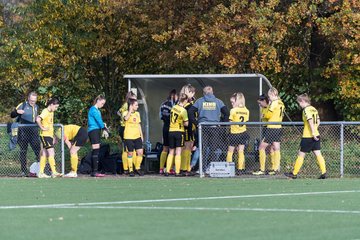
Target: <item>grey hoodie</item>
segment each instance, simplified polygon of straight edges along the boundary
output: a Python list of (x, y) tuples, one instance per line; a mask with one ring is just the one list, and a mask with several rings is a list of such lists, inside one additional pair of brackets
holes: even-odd
[(197, 109), (198, 115), (198, 123), (205, 122), (220, 122), (221, 115), (223, 107), (227, 108), (226, 107), (222, 101), (214, 96), (213, 94), (207, 94), (200, 98), (195, 102), (193, 106)]

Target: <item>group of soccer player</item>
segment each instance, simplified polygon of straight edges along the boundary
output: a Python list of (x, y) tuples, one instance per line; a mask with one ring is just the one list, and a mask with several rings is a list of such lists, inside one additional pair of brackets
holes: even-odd
[[(175, 89), (170, 92), (166, 101), (161, 105), (160, 112), (160, 117), (163, 122), (163, 150), (160, 156), (160, 169), (159, 173), (167, 176), (170, 174), (177, 176), (191, 176), (191, 167), (190, 162), (192, 150), (196, 149), (197, 135), (197, 127), (194, 122), (189, 122), (189, 110), (194, 103), (195, 88), (189, 84), (183, 87), (178, 96)], [(260, 95), (257, 101), (261, 109), (262, 121), (272, 123), (266, 125), (263, 129), (262, 138), (259, 148), (259, 170), (251, 173), (255, 175), (274, 175), (279, 173), (281, 160), (280, 147), (282, 132), (282, 128), (281, 124), (284, 115), (285, 107), (279, 96), (277, 89), (271, 87), (267, 94)], [(304, 157), (306, 153), (311, 152), (315, 154), (321, 172), (320, 179), (326, 178), (326, 165), (320, 149), (320, 138), (318, 129), (320, 122), (318, 112), (311, 104), (310, 97), (306, 94), (302, 94), (297, 97), (297, 102), (302, 109), (302, 117), (304, 124), (303, 134), (297, 159), (296, 158), (294, 169), (291, 173), (284, 173), (287, 177), (295, 179), (303, 163)], [(238, 153), (237, 166), (237, 174), (246, 174), (244, 148), (249, 139), (249, 135), (246, 130), (246, 125), (242, 124), (235, 124), (230, 126), (230, 133), (227, 137), (228, 150), (226, 157), (226, 162), (233, 162), (233, 156), (235, 149)], [(249, 111), (246, 107), (244, 94), (240, 92), (236, 92), (229, 98), (232, 105), (228, 119), (223, 119), (227, 121), (240, 123), (249, 121)], [(271, 164), (271, 168), (267, 172), (265, 168), (266, 162), (266, 149), (269, 148)], [(208, 101), (206, 104), (211, 105)]]
[[(163, 149), (160, 156), (160, 174), (180, 176), (192, 176), (191, 153), (197, 148), (197, 121), (194, 109), (201, 108), (199, 118), (212, 115), (218, 118), (219, 113), (228, 112), (222, 101), (214, 97), (210, 86), (204, 87), (204, 95), (210, 90), (211, 95), (210, 100), (195, 102), (197, 108), (193, 107), (195, 100), (195, 89), (191, 84), (183, 86), (178, 95), (175, 89), (170, 92), (168, 98), (160, 107), (160, 117), (163, 122)], [(280, 146), (282, 131), (281, 123), (284, 115), (285, 107), (279, 96), (278, 91), (274, 88), (270, 88), (267, 94), (260, 95), (257, 101), (261, 108), (262, 122), (269, 122), (263, 129), (262, 139), (259, 148), (259, 158), (260, 166), (258, 171), (253, 172), (254, 175), (277, 174), (280, 169)], [(98, 167), (101, 133), (105, 138), (109, 136), (108, 129), (102, 118), (100, 109), (106, 102), (105, 96), (97, 96), (88, 112), (88, 129), (75, 125), (64, 125), (64, 140), (70, 151), (71, 171), (64, 177), (77, 177), (78, 157), (77, 153), (89, 138), (92, 146), (91, 161), (91, 177), (104, 177), (105, 175), (98, 171)], [(126, 96), (124, 103), (117, 113), (121, 117), (120, 134), (123, 144), (122, 160), (124, 172), (130, 176), (144, 176), (141, 166), (143, 158), (143, 137), (140, 114), (137, 110), (139, 106), (136, 95), (129, 91)], [(297, 97), (297, 102), (303, 110), (302, 115), (304, 127), (300, 148), (293, 172), (284, 175), (296, 179), (303, 162), (305, 154), (312, 151), (315, 155), (321, 172), (320, 178), (326, 178), (326, 170), (325, 161), (320, 150), (320, 138), (318, 129), (320, 122), (318, 111), (312, 106), (308, 95), (302, 94)], [(40, 170), (37, 176), (41, 178), (58, 177), (62, 176), (56, 169), (54, 155), (54, 146), (56, 138), (61, 139), (61, 133), (59, 129), (54, 135), (54, 113), (58, 108), (60, 103), (57, 98), (52, 98), (47, 101), (46, 108), (35, 118), (40, 130), (40, 138), (42, 146), (40, 153)], [(238, 151), (237, 168), (237, 174), (245, 174), (245, 158), (244, 149), (249, 137), (244, 124), (232, 124), (227, 138), (228, 148), (226, 158), (226, 162), (232, 162), (234, 151)], [(232, 108), (223, 121), (238, 123), (247, 122), (249, 118), (249, 111), (246, 107), (244, 93), (236, 92), (230, 98)], [(13, 115), (25, 119), (27, 114), (33, 118), (38, 109), (31, 104), (25, 108), (18, 106), (14, 111)], [(269, 146), (270, 150), (271, 168), (265, 172), (266, 150)], [(48, 161), (52, 174), (50, 176), (43, 172)], [(218, 110), (215, 114), (208, 112)]]

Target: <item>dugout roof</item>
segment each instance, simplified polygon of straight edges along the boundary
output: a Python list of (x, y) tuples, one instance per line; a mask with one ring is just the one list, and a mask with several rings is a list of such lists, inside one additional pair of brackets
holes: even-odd
[(208, 85), (213, 87), (215, 96), (223, 101), (228, 108), (231, 109), (230, 96), (236, 92), (243, 92), (245, 96), (246, 105), (250, 112), (250, 121), (260, 121), (260, 111), (256, 100), (259, 95), (267, 92), (272, 83), (264, 76), (260, 74), (173, 74), (170, 75), (125, 75), (124, 77), (128, 82), (128, 90), (136, 91), (139, 102), (139, 108), (145, 140), (150, 141), (153, 145), (157, 142), (162, 142), (162, 122), (159, 117), (159, 111), (161, 103), (166, 100), (170, 91), (175, 88), (179, 92), (183, 85), (190, 83), (196, 88), (196, 93), (195, 97), (199, 98), (203, 96), (202, 88)]

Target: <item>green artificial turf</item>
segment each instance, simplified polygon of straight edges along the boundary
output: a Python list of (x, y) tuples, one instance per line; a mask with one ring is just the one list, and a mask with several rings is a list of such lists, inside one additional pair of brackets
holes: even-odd
[[(0, 179), (0, 239), (156, 239), (298, 239), (358, 239), (360, 232), (360, 179), (329, 179), (325, 180), (305, 179), (292, 180), (282, 179), (238, 179), (158, 178), (151, 177), (137, 178), (117, 178), (93, 179), (88, 178), (70, 179), (22, 179), (8, 178)], [(61, 207), (55, 204), (68, 204)], [(297, 193), (308, 193), (305, 195), (297, 195)], [(313, 210), (325, 210), (320, 213)], [(171, 201), (164, 201), (164, 199), (174, 199)], [(4, 206), (11, 206), (7, 210)], [(182, 198), (192, 198), (187, 200)], [(130, 201), (125, 203), (120, 201)]]

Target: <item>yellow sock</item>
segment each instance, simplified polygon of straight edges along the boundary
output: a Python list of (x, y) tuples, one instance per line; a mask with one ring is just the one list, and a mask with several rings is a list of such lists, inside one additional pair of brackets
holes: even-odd
[(168, 154), (167, 159), (166, 168), (166, 172), (169, 173), (170, 173), (170, 171), (172, 167), (173, 162), (173, 158), (174, 156), (170, 154)]
[(162, 169), (166, 166), (165, 165), (167, 158), (168, 153), (163, 151), (162, 150), (160, 157), (160, 169)]
[(175, 173), (178, 174), (180, 173), (181, 163), (182, 162), (181, 159), (181, 155), (175, 155)]
[(232, 162), (233, 161), (232, 157), (233, 159), (233, 152), (229, 151), (227, 153), (226, 162)]
[(49, 156), (48, 159), (49, 163), (52, 173), (56, 173), (57, 172), (56, 169), (55, 160), (54, 156)]
[(130, 155), (127, 156), (128, 168), (129, 172), (133, 172), (133, 156), (128, 156)]
[(300, 156), (298, 156), (295, 163), (293, 173), (293, 175), (297, 175), (300, 170), (304, 160), (304, 158)]
[(76, 154), (72, 154), (74, 155), (70, 155), (71, 171), (76, 172), (77, 172), (78, 166), (78, 155)]
[(44, 173), (44, 171), (46, 164), (46, 159), (47, 161), (46, 156), (40, 156), (40, 166), (39, 173)]
[(191, 152), (190, 150), (186, 150), (186, 164), (187, 168), (186, 170), (190, 172), (191, 170)]
[(187, 170), (186, 161), (186, 150), (183, 150), (181, 153), (181, 167), (180, 167), (182, 171), (186, 171)]
[(276, 150), (274, 153), (274, 166), (273, 170), (278, 171), (279, 171), (280, 167), (280, 161), (281, 157), (280, 150)]
[(237, 168), (240, 170), (244, 170), (245, 168), (245, 158), (244, 151), (239, 151), (238, 154), (238, 164)]
[(265, 171), (265, 170), (266, 154), (265, 149), (261, 149), (263, 150), (259, 150), (259, 155), (260, 169), (261, 171)]
[(141, 156), (137, 156), (136, 159), (135, 169), (138, 170), (141, 168), (141, 165), (143, 158), (142, 154)]
[(320, 156), (316, 156), (319, 167), (320, 167), (321, 173), (322, 174), (326, 173), (326, 166), (325, 161), (322, 155), (318, 155)]
[(122, 156), (122, 162), (124, 171), (128, 171), (128, 167), (127, 152), (125, 151), (123, 151)]
[(271, 169), (274, 170), (275, 170), (275, 152), (270, 152)]

